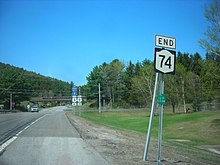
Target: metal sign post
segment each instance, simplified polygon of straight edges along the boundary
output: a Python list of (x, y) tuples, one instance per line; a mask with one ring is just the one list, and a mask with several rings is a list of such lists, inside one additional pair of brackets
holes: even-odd
[(144, 161), (148, 160), (148, 153), (150, 141), (151, 132), (153, 123), (154, 114), (156, 103), (156, 94), (158, 85), (159, 73), (156, 73), (155, 85), (154, 86), (154, 91), (152, 103), (151, 110), (150, 120), (149, 123), (147, 136), (145, 148), (144, 155)]
[(161, 87), (160, 92), (160, 96), (162, 96), (162, 99), (160, 101), (162, 102), (159, 102), (159, 99), (158, 102), (160, 105), (159, 121), (159, 126), (158, 141), (158, 165), (160, 165), (161, 161), (161, 155), (162, 139), (162, 129), (163, 113), (163, 104), (165, 104), (166, 99), (163, 99), (164, 93), (164, 76), (162, 73), (160, 84), (161, 82), (160, 87)]
[[(176, 49), (176, 40), (175, 38), (158, 35), (156, 35), (155, 40), (155, 45), (163, 48), (155, 48), (154, 65), (154, 66), (156, 73), (155, 84), (154, 89), (154, 93), (152, 101), (151, 111), (149, 123), (147, 136), (145, 148), (144, 153), (144, 161), (148, 161), (148, 154), (150, 142), (150, 138), (152, 129), (154, 114), (157, 102), (160, 106), (159, 117), (159, 121), (158, 142), (158, 155), (157, 159), (158, 165), (160, 165), (161, 161), (162, 140), (162, 128), (163, 122), (162, 124), (163, 118), (163, 106), (166, 102), (166, 96), (164, 93), (164, 74), (174, 74), (175, 72), (176, 52), (172, 50), (165, 50), (165, 48), (174, 49)], [(158, 99), (156, 102), (156, 97), (158, 89), (158, 85), (160, 85), (159, 89), (160, 89)], [(161, 74), (161, 79), (160, 77)]]

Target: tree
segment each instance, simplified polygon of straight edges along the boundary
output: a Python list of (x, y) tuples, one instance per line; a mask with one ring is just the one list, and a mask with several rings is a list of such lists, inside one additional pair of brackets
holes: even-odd
[(192, 69), (192, 58), (189, 57), (189, 53), (183, 53), (183, 54), (180, 52), (178, 52), (177, 59), (177, 63), (179, 63), (183, 65), (187, 70), (187, 71), (191, 71)]
[(136, 68), (140, 68), (134, 70), (138, 70), (138, 74), (135, 75), (132, 79), (132, 86), (133, 90), (136, 94), (137, 95), (132, 97), (134, 98), (133, 104), (135, 103), (141, 105), (150, 105), (153, 97), (153, 93), (155, 74), (153, 64), (150, 60), (144, 60), (142, 63), (142, 65), (136, 65)]
[(192, 65), (192, 70), (190, 70), (196, 74), (196, 75), (200, 75), (201, 74), (202, 66), (202, 59), (199, 53), (196, 52), (194, 55), (191, 55), (191, 60), (192, 62), (191, 67)]
[(218, 88), (220, 81), (219, 73), (220, 63), (220, 0), (214, 0), (207, 6), (206, 6), (204, 14), (206, 19), (209, 23), (209, 25), (207, 29), (205, 33), (204, 32), (205, 38), (200, 40), (199, 42), (202, 48), (203, 47), (207, 52), (206, 57), (206, 61), (204, 62), (203, 67), (201, 71), (201, 79), (202, 89), (203, 101), (206, 101), (211, 102), (214, 100), (220, 100), (219, 91), (219, 86)]
[(207, 37), (205, 39), (201, 39), (199, 42), (202, 47), (207, 50), (208, 53), (210, 54), (214, 53), (215, 55), (220, 57), (220, 0), (214, 0), (210, 5), (205, 8), (205, 17), (209, 23), (210, 24), (207, 28), (206, 32), (203, 34)]
[(199, 111), (199, 105), (201, 102), (201, 84), (200, 77), (196, 74), (192, 72), (189, 72), (188, 75), (188, 80), (190, 85), (188, 87), (188, 94), (192, 96), (192, 99), (193, 107), (195, 111)]
[[(111, 62), (111, 63), (106, 65), (106, 66), (102, 68), (101, 72), (101, 76), (104, 81), (103, 84), (105, 88), (104, 89), (107, 93), (106, 92), (106, 96), (109, 96), (109, 102), (111, 107), (114, 106), (115, 102), (115, 100), (118, 104), (120, 100), (119, 96), (121, 95), (118, 93), (115, 93), (120, 91), (122, 86), (122, 79), (124, 71), (124, 64), (117, 59), (116, 59)], [(116, 94), (118, 95), (117, 99), (115, 98)]]
[(220, 90), (219, 86), (220, 82), (220, 68), (216, 61), (209, 59), (211, 60), (206, 60), (204, 63), (201, 74), (202, 91), (203, 97), (203, 101), (207, 101), (210, 102), (214, 100), (220, 100)]
[(114, 59), (110, 64), (104, 63), (103, 64), (99, 66), (95, 66), (92, 71), (87, 78), (88, 82), (86, 86), (84, 86), (84, 88), (87, 92), (87, 96), (88, 100), (92, 101), (93, 99), (94, 104), (92, 105), (98, 105), (98, 83), (102, 84), (101, 85), (101, 89), (102, 101), (111, 106), (117, 106), (121, 101), (122, 96), (121, 91), (123, 88), (123, 81), (122, 79), (124, 71), (124, 64), (117, 59)]
[(123, 92), (123, 99), (126, 103), (131, 104), (132, 104), (133, 100), (133, 96), (134, 96), (133, 92), (134, 90), (132, 88), (132, 79), (135, 75), (135, 64), (134, 64), (130, 61), (128, 65), (125, 70), (125, 71), (123, 75), (123, 83), (125, 87), (125, 90)]
[(82, 89), (87, 97), (87, 100), (91, 102), (92, 103), (91, 106), (98, 106), (98, 85), (100, 82), (101, 86), (101, 90), (103, 90), (104, 79), (103, 81), (101, 74), (102, 70), (102, 69), (108, 64), (104, 63), (103, 64), (99, 66), (95, 66), (91, 72), (90, 73), (88, 77), (87, 75), (87, 85), (83, 86), (83, 88)]

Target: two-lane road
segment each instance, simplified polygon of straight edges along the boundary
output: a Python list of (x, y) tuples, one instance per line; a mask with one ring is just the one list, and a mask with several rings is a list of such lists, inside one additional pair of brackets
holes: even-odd
[(79, 134), (69, 122), (65, 115), (63, 111), (63, 107), (57, 107), (49, 111), (41, 112), (44, 115), (39, 115), (39, 119), (33, 123), (27, 128), (14, 138), (15, 139), (5, 150), (0, 157), (0, 165), (58, 165), (103, 165), (108, 164), (95, 150), (81, 139)]
[(10, 113), (6, 114), (0, 114), (0, 145), (1, 145), (10, 138), (16, 135), (19, 131), (23, 130), (26, 126), (30, 125), (32, 122), (36, 121), (36, 120), (46, 114), (44, 113)]

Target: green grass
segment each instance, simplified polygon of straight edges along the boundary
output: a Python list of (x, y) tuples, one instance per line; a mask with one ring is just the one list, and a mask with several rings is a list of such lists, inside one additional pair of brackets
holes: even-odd
[[(178, 114), (164, 114), (163, 119), (163, 140), (167, 140), (170, 141), (180, 139), (188, 140), (191, 141), (186, 143), (189, 145), (202, 145), (206, 144), (213, 145), (219, 145), (220, 143), (219, 138), (220, 140), (220, 112), (196, 112), (198, 113)], [(147, 134), (148, 125), (149, 121), (149, 112), (143, 111), (131, 111), (129, 112), (104, 112), (100, 113), (96, 112), (89, 112), (81, 113), (80, 116), (89, 120), (95, 123), (109, 126), (118, 129), (122, 129), (139, 132), (140, 133)], [(156, 138), (158, 134), (159, 116), (154, 116), (154, 121), (152, 131), (152, 136)]]

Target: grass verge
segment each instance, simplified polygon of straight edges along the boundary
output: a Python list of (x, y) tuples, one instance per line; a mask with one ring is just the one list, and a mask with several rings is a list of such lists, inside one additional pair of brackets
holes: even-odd
[[(163, 119), (163, 140), (172, 141), (180, 141), (192, 146), (205, 145), (220, 145), (220, 112), (195, 112), (197, 113), (179, 114), (164, 114)], [(96, 112), (86, 112), (80, 113), (80, 116), (89, 120), (97, 124), (107, 125), (119, 129), (124, 129), (134, 131), (145, 134), (147, 133), (147, 131), (149, 120), (149, 112), (143, 111), (139, 111), (135, 111), (123, 112), (104, 112), (100, 113)], [(158, 132), (159, 116), (154, 116), (154, 119), (152, 131), (152, 136), (157, 138)]]

